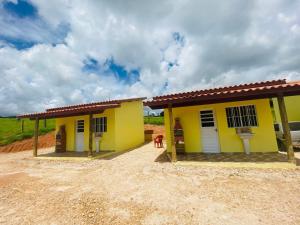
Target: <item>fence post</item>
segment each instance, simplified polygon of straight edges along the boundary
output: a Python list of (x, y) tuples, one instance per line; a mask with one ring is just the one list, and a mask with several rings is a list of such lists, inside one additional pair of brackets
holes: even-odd
[(21, 133), (25, 132), (24, 131), (24, 121), (25, 120), (21, 119)]

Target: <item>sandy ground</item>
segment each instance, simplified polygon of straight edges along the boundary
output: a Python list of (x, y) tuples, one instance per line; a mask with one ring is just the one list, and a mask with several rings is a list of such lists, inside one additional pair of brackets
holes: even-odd
[[(211, 168), (201, 167), (181, 167), (165, 162), (165, 158), (160, 156), (164, 149), (154, 149), (150, 143), (142, 147), (109, 160), (93, 160), (84, 162), (32, 159), (30, 150), (16, 153), (0, 153), (0, 224), (300, 224), (300, 170)], [(42, 151), (46, 153), (54, 149), (47, 149)]]

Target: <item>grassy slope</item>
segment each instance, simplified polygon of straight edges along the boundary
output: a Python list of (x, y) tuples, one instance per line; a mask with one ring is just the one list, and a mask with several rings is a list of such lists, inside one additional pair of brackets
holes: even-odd
[[(0, 118), (0, 146), (8, 144), (18, 140), (22, 140), (27, 138), (31, 138), (34, 134), (34, 124), (36, 122), (28, 119), (24, 119), (24, 131), (22, 134), (21, 129), (21, 121), (16, 119), (17, 118)], [(44, 134), (49, 132), (50, 131), (54, 130), (55, 126), (55, 121), (54, 119), (50, 119), (48, 120), (47, 121), (47, 125), (45, 129), (44, 126), (44, 121), (42, 120), (40, 121), (39, 128), (39, 134)]]
[(146, 116), (144, 118), (144, 124), (150, 124), (159, 125), (163, 125), (164, 123), (164, 117), (158, 116), (159, 117), (155, 117), (149, 116), (150, 117)]

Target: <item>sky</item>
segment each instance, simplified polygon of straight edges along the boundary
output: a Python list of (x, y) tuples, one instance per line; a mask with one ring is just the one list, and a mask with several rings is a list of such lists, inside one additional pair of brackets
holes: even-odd
[(0, 0), (0, 115), (4, 116), (41, 111), (47, 108), (72, 104), (132, 97), (151, 97), (157, 95), (237, 84), (275, 79), (300, 80), (300, 0), (249, 0), (245, 1), (235, 0), (222, 1), (216, 0), (154, 0), (150, 1), (134, 0), (125, 1), (121, 0), (85, 0), (32, 0), (28, 1), (14, 0)]

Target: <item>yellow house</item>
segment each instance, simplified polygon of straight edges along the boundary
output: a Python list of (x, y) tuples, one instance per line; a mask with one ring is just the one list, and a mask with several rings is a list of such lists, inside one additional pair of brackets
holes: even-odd
[[(46, 112), (36, 113), (19, 116), (21, 118), (28, 118), (35, 119), (38, 127), (38, 121), (42, 119), (52, 118), (56, 118), (56, 151), (70, 151), (83, 152), (87, 151), (91, 155), (96, 152), (107, 151), (117, 151), (115, 152), (126, 150), (136, 147), (144, 143), (143, 100), (146, 98), (133, 98), (131, 99), (116, 100), (77, 105), (48, 109), (47, 108)], [(37, 147), (36, 145), (34, 155), (36, 155)], [(64, 146), (60, 150), (60, 145)]]
[[(290, 122), (294, 122), (299, 121), (300, 123), (300, 97), (299, 95), (297, 96), (293, 96), (285, 97), (285, 101), (288, 118)], [(279, 123), (281, 122), (279, 109), (276, 97), (275, 99), (273, 99), (274, 120), (275, 123)]]
[[(176, 161), (176, 154), (181, 153), (209, 153), (232, 152), (243, 152), (247, 153), (256, 152), (277, 152), (278, 148), (273, 123), (273, 117), (270, 105), (270, 99), (276, 97), (280, 102), (279, 106), (284, 116), (286, 116), (284, 100), (283, 96), (290, 96), (300, 94), (300, 82), (287, 83), (285, 80), (277, 80), (226, 87), (167, 95), (154, 97), (150, 101), (146, 101), (145, 104), (153, 109), (164, 109), (167, 146), (167, 151), (172, 153), (172, 159)], [(293, 158), (293, 153), (290, 153), (291, 149), (289, 149), (289, 156)], [(285, 134), (290, 134), (289, 130), (285, 130)], [(286, 125), (287, 119), (284, 120)], [(288, 147), (292, 144), (289, 142)]]

